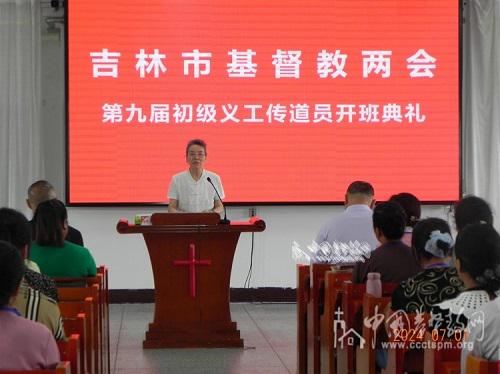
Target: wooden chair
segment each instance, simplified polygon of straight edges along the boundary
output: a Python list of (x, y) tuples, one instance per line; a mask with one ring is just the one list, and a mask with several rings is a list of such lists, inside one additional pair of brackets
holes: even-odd
[(297, 292), (296, 296), (297, 312), (297, 374), (306, 374), (307, 370), (307, 305), (309, 297), (310, 287), (310, 276), (309, 265), (297, 265)]
[[(434, 349), (428, 345), (424, 348), (424, 367), (423, 374), (435, 374), (444, 373), (449, 374), (456, 373), (460, 373), (461, 348), (458, 347), (458, 343), (454, 340), (444, 340), (439, 342), (448, 344), (449, 348)], [(430, 333), (426, 332), (424, 339), (425, 341), (430, 343), (433, 341)]]
[[(377, 341), (378, 343), (377, 334), (381, 334), (381, 330), (385, 328), (384, 319), (385, 319), (384, 310), (391, 301), (391, 297), (382, 297), (378, 298), (370, 294), (364, 294), (362, 307), (363, 313), (363, 326), (362, 331), (363, 347), (360, 346), (356, 348), (356, 373), (363, 374), (375, 374), (376, 370), (375, 355), (375, 351), (378, 347)], [(371, 321), (371, 325), (380, 327), (375, 330), (365, 324), (367, 321)], [(379, 321), (377, 321), (377, 315), (381, 317)]]
[(73, 374), (82, 374), (80, 370), (80, 336), (77, 334), (71, 334), (66, 341), (61, 341), (57, 342), (60, 354), (61, 360), (70, 362), (71, 372)]
[[(320, 315), (322, 314), (324, 305), (324, 279), (325, 273), (331, 269), (332, 264), (312, 264), (309, 266), (310, 276), (309, 274), (310, 285), (309, 298), (307, 304), (307, 374), (319, 374), (320, 370)], [(343, 277), (344, 280), (351, 279), (353, 274), (349, 271), (345, 271)]]
[[(361, 331), (361, 314), (363, 299), (366, 288), (365, 284), (355, 284), (350, 281), (345, 281), (342, 286), (342, 291), (341, 310), (342, 314), (340, 317), (344, 323), (344, 330), (337, 332), (334, 324), (334, 329), (335, 339), (341, 338), (341, 341), (337, 341), (336, 349), (337, 365), (337, 373), (343, 373), (350, 374), (354, 373), (355, 355), (354, 346), (349, 344), (344, 345), (344, 338), (347, 338), (351, 334), (361, 337), (360, 333), (356, 332), (356, 330)], [(359, 319), (355, 320), (357, 316)]]
[[(355, 284), (350, 281), (345, 281), (342, 286), (341, 299), (341, 303), (342, 318), (345, 323), (345, 332), (357, 336), (360, 340), (362, 337), (363, 323), (362, 318), (363, 302), (363, 298), (366, 291), (366, 284)], [(355, 346), (347, 344), (345, 347), (341, 344), (337, 344), (336, 352), (337, 356), (337, 373), (354, 373), (355, 367)], [(391, 296), (397, 285), (393, 283), (382, 283), (382, 296), (387, 297)], [(342, 334), (337, 333), (337, 340)]]
[(109, 311), (109, 288), (108, 267), (102, 265), (97, 268), (97, 272), (98, 276), (101, 275), (101, 279), (102, 283), (100, 290), (100, 299), (102, 306), (102, 311), (103, 325), (102, 329), (103, 345), (103, 350), (105, 365), (104, 372), (109, 374), (111, 373), (110, 350), (110, 334)]
[(71, 374), (71, 371), (70, 362), (66, 361), (63, 361), (59, 363), (55, 369), (34, 370), (20, 371), (0, 371), (1, 374)]
[(466, 363), (466, 374), (500, 374), (500, 361), (488, 361), (482, 358), (477, 357), (472, 355), (468, 355)]
[(110, 374), (111, 365), (110, 360), (109, 305), (108, 267), (102, 265), (97, 268), (97, 273), (95, 277), (72, 278), (54, 278), (54, 280), (60, 288), (67, 288), (90, 287), (96, 284), (98, 287), (98, 300), (99, 306), (98, 317), (99, 337), (100, 341), (99, 345), (100, 359), (100, 370), (104, 373)]
[(86, 332), (85, 343), (85, 350), (87, 369), (89, 373), (94, 374), (98, 373), (99, 368), (96, 364), (96, 360), (95, 355), (98, 354), (98, 339), (96, 339), (96, 335), (98, 332), (94, 311), (96, 308), (96, 302), (92, 297), (88, 297), (81, 301), (60, 301), (59, 306), (63, 318), (74, 317), (81, 313), (85, 313), (85, 328)]
[(86, 315), (83, 313), (79, 313), (75, 316), (63, 316), (63, 323), (66, 335), (66, 336), (70, 336), (73, 334), (77, 334), (79, 337), (79, 372), (82, 374), (87, 374), (89, 369), (87, 367), (87, 354), (86, 343), (88, 340), (88, 334), (86, 330)]
[[(393, 313), (392, 316), (399, 316), (399, 326), (395, 330), (386, 324), (389, 337), (389, 343), (394, 343), (395, 348), (388, 349), (388, 356), (387, 367), (382, 372), (385, 374), (403, 374), (405, 366), (406, 355), (411, 355), (412, 361), (418, 365), (410, 371), (422, 371), (424, 359), (423, 354), (424, 350), (410, 350), (410, 343), (417, 341), (423, 341), (430, 316), (426, 313), (418, 315), (413, 313), (403, 314)], [(400, 332), (411, 332), (412, 337), (407, 339), (402, 339)], [(390, 323), (392, 321), (385, 321)]]
[(94, 350), (95, 370), (100, 373), (104, 373), (104, 366), (102, 350), (103, 348), (103, 343), (101, 337), (102, 326), (103, 322), (100, 316), (102, 316), (102, 308), (100, 308), (101, 303), (99, 301), (99, 287), (97, 283), (95, 283), (88, 287), (58, 288), (59, 300), (64, 303), (80, 303), (87, 298), (92, 298), (92, 323), (93, 327), (92, 336), (93, 341), (92, 345)]
[(329, 271), (325, 273), (324, 280), (324, 295), (323, 312), (320, 317), (320, 325), (319, 329), (320, 333), (320, 372), (323, 374), (336, 374), (336, 361), (334, 351), (334, 343), (333, 325), (335, 317), (335, 312), (340, 308), (340, 304), (343, 282), (352, 278), (352, 270), (350, 271)]

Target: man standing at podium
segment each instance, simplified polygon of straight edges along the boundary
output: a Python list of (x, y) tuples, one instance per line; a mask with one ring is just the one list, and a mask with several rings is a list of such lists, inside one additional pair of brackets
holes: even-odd
[(168, 192), (169, 201), (168, 212), (186, 212), (190, 213), (209, 212), (215, 212), (220, 214), (223, 210), (222, 202), (217, 195), (215, 188), (222, 199), (225, 197), (221, 181), (218, 175), (203, 168), (207, 155), (207, 147), (205, 142), (200, 139), (194, 139), (189, 141), (186, 147), (186, 160), (189, 165), (189, 170), (173, 175)]

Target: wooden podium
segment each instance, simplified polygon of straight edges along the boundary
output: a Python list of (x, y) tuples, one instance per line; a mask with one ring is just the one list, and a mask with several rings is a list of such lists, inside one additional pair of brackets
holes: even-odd
[(220, 216), (215, 213), (154, 213), (151, 218), (152, 225), (142, 226), (131, 225), (125, 220), (120, 220), (117, 225), (117, 231), (122, 234), (141, 233), (144, 237), (150, 257), (154, 276), (155, 292), (155, 305), (154, 320), (150, 324), (143, 344), (143, 348), (232, 347), (243, 347), (243, 341), (235, 323), (231, 319), (229, 303), (230, 279), (233, 259), (237, 243), (241, 232), (260, 232), (265, 230), (265, 222), (255, 216), (246, 222), (233, 222), (228, 225), (219, 224)]

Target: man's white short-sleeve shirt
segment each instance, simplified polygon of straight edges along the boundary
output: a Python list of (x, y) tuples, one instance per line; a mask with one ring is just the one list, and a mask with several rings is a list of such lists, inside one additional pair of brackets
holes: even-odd
[(216, 174), (210, 171), (204, 170), (199, 180), (195, 181), (188, 170), (173, 176), (170, 185), (168, 193), (168, 198), (178, 200), (178, 209), (184, 212), (195, 213), (211, 210), (214, 206), (214, 201), (219, 200), (214, 189), (207, 179), (209, 177), (223, 200), (225, 196), (220, 177)]
[(344, 212), (333, 217), (324, 224), (318, 233), (315, 241), (319, 244), (326, 242), (332, 244), (335, 242), (347, 244), (351, 241), (365, 242), (369, 244), (372, 251), (380, 245), (374, 233), (372, 218), (372, 210), (366, 205), (360, 204), (356, 204), (347, 207)]

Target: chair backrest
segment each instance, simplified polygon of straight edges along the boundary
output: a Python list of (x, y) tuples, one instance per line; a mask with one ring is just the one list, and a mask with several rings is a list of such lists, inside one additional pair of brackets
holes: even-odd
[(97, 372), (97, 366), (95, 365), (96, 359), (95, 355), (99, 354), (98, 347), (98, 338), (95, 338), (98, 332), (98, 328), (94, 316), (97, 304), (92, 297), (88, 297), (81, 301), (59, 301), (59, 307), (63, 318), (70, 317), (74, 317), (83, 312), (85, 315), (86, 331), (87, 335), (85, 339), (85, 347), (87, 363), (87, 369), (93, 373)]
[(363, 294), (363, 303), (362, 307), (363, 311), (363, 318), (362, 341), (356, 353), (356, 372), (370, 374), (375, 374), (375, 349), (381, 340), (380, 337), (381, 335), (385, 336), (383, 329), (385, 328), (384, 323), (385, 316), (384, 311), (387, 306), (391, 301), (391, 297), (376, 297), (370, 294)]
[(307, 370), (307, 304), (309, 299), (310, 285), (309, 265), (297, 265), (297, 291), (296, 295), (297, 305), (297, 374), (305, 374)]
[(469, 374), (500, 374), (500, 361), (487, 361), (486, 359), (478, 357), (472, 355), (468, 355), (466, 363), (466, 373)]
[(99, 307), (95, 315), (98, 316), (99, 344), (99, 349), (101, 356), (99, 364), (102, 372), (109, 373), (111, 365), (110, 358), (109, 308), (108, 268), (102, 265), (97, 268), (97, 273), (95, 277), (71, 278), (54, 278), (55, 282), (61, 290), (59, 291), (62, 295), (62, 299), (69, 301), (78, 299), (82, 294), (78, 295), (78, 291), (72, 291), (68, 288), (78, 288), (97, 287), (98, 291), (97, 297), (95, 294), (86, 295), (97, 299)]
[(1, 374), (71, 374), (71, 370), (70, 363), (69, 361), (63, 361), (59, 363), (55, 369), (34, 370), (18, 371), (0, 371)]
[(87, 351), (86, 344), (89, 338), (86, 329), (86, 317), (85, 313), (79, 313), (73, 317), (63, 316), (63, 323), (66, 334), (66, 336), (70, 336), (74, 334), (79, 335), (79, 370), (81, 374), (87, 373)]
[(70, 362), (71, 372), (73, 374), (80, 374), (80, 336), (77, 334), (71, 334), (66, 341), (61, 341), (57, 342), (60, 354), (61, 360)]
[(361, 310), (363, 301), (363, 296), (366, 291), (366, 284), (356, 284), (351, 281), (344, 281), (342, 285), (342, 306), (343, 318), (346, 324), (346, 330), (355, 327), (356, 316), (360, 317)]
[[(395, 342), (394, 347), (389, 350), (386, 373), (390, 374), (394, 373), (398, 374), (403, 373), (405, 364), (405, 356), (409, 348), (412, 343), (424, 341), (430, 315), (426, 313), (416, 314), (412, 313), (394, 312), (385, 320), (389, 342)], [(415, 360), (407, 362), (417, 363), (417, 371), (422, 371), (424, 364), (424, 350), (416, 350), (411, 352), (418, 354), (418, 357), (412, 356)]]
[[(93, 283), (88, 287), (58, 288), (59, 298), (60, 302), (80, 302), (87, 297), (91, 297), (93, 301), (92, 305), (93, 309), (93, 323), (94, 329), (93, 334), (93, 346), (95, 350), (95, 364), (99, 371), (103, 371), (103, 363), (104, 359), (102, 354), (103, 350), (102, 334), (103, 326), (103, 315), (102, 305), (100, 302), (99, 283)], [(96, 282), (100, 281), (101, 275), (95, 279)]]
[(324, 308), (323, 313), (320, 317), (320, 365), (322, 373), (331, 374), (336, 374), (336, 355), (333, 354), (335, 342), (335, 337), (333, 333), (333, 325), (335, 317), (335, 313), (340, 306), (342, 287), (343, 282), (349, 280), (349, 274), (347, 273), (332, 271), (327, 271), (324, 280), (325, 285), (324, 298)]

